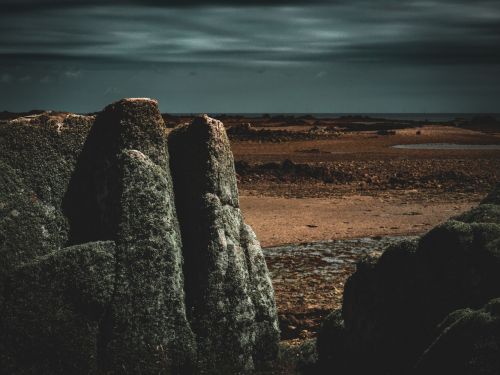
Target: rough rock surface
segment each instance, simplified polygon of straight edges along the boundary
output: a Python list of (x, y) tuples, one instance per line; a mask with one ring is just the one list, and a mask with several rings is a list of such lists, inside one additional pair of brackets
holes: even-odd
[[(206, 185), (193, 187), (193, 192), (209, 197), (201, 213), (186, 206), (176, 210), (169, 160), (166, 130), (155, 100), (146, 99), (124, 99), (109, 106), (96, 116), (69, 116), (55, 119), (44, 115), (0, 124), (0, 252), (0, 367), (10, 373), (141, 373), (146, 374), (243, 373), (252, 369), (256, 363), (273, 359), (276, 354), (278, 335), (273, 291), (259, 244), (250, 228), (244, 224), (239, 209), (233, 161), (224, 132), (207, 132), (208, 138), (190, 138), (187, 146), (194, 153), (188, 161), (177, 160), (177, 168), (199, 167), (191, 182)], [(198, 225), (208, 225), (202, 246), (192, 250), (186, 229), (193, 228), (193, 236), (199, 234)], [(194, 305), (201, 291), (210, 293), (203, 297), (207, 305)], [(204, 263), (188, 257), (205, 255), (211, 260)], [(177, 215), (181, 218), (183, 238), (188, 245), (182, 243)], [(188, 259), (183, 268), (183, 257)]]
[(185, 265), (186, 300), (188, 315), (197, 338), (199, 358), (205, 373), (236, 373), (249, 371), (274, 358), (278, 351), (279, 335), (274, 294), (261, 248), (251, 228), (245, 224), (240, 210), (234, 164), (229, 142), (222, 123), (205, 115), (194, 120), (192, 124), (177, 128), (169, 135), (169, 148), (171, 155), (171, 165), (177, 209), (182, 235)]
[(416, 365), (415, 374), (428, 375), (448, 374), (465, 375), (481, 374), (488, 375), (500, 374), (500, 299), (494, 299), (486, 304), (481, 310), (464, 309), (455, 311), (448, 315), (438, 328), (439, 332), (437, 338), (425, 352)]
[(82, 116), (70, 115), (53, 118), (45, 114), (31, 117), (17, 119), (0, 125), (0, 255), (2, 259), (0, 263), (0, 276), (16, 265), (66, 246), (68, 237), (69, 225), (62, 211), (63, 199), (85, 139), (94, 120), (93, 116)]
[(5, 274), (20, 264), (28, 261), (37, 256), (43, 255), (61, 247), (66, 240), (67, 230), (67, 222), (61, 213), (52, 205), (46, 201), (39, 198), (35, 192), (28, 186), (24, 182), (17, 171), (6, 163), (0, 161), (0, 256), (2, 260), (0, 264), (0, 275)]
[[(104, 368), (113, 370), (120, 369), (132, 373), (142, 372), (151, 373), (161, 370), (181, 371), (189, 368), (194, 359), (194, 339), (185, 314), (182, 268), (182, 248), (173, 198), (164, 125), (156, 103), (152, 100), (129, 100), (113, 103), (97, 116), (95, 124), (86, 141), (80, 164), (82, 174), (75, 174), (75, 183), (70, 186), (71, 198), (67, 200), (68, 205), (80, 197), (88, 210), (85, 214), (81, 205), (71, 216), (73, 241), (92, 240), (95, 235), (115, 241), (117, 246), (116, 259), (116, 281), (114, 295), (106, 316), (106, 329), (103, 347), (105, 361)], [(97, 228), (92, 228), (87, 222), (97, 223)]]
[(3, 373), (10, 374), (22, 373), (43, 374), (82, 374), (95, 373), (99, 368), (102, 352), (101, 328), (106, 310), (112, 298), (115, 281), (115, 244), (111, 241), (105, 242), (93, 242), (66, 248), (39, 257), (16, 268), (5, 280), (4, 300), (1, 308), (0, 335), (0, 361)]
[[(332, 365), (347, 374), (359, 374), (368, 372), (376, 374), (401, 374), (410, 373), (417, 360), (435, 339), (438, 325), (453, 311), (465, 308), (479, 309), (491, 299), (500, 296), (500, 222), (496, 213), (499, 207), (488, 200), (484, 204), (435, 228), (415, 242), (411, 241), (388, 248), (378, 260), (369, 260), (359, 263), (356, 271), (346, 283), (342, 313), (335, 313), (326, 319), (318, 341), (321, 365), (326, 368)], [(466, 344), (457, 342), (457, 348)], [(473, 325), (466, 329), (474, 331)]]

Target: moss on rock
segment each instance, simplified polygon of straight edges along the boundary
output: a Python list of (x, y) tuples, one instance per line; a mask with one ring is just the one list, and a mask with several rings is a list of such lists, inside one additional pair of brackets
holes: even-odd
[(115, 246), (112, 241), (83, 244), (67, 248), (41, 256), (16, 268), (6, 277), (3, 291), (4, 303), (1, 308), (0, 329), (0, 361), (3, 373), (42, 374), (82, 374), (95, 373), (99, 369), (101, 332), (104, 315), (111, 300), (115, 281)]
[[(190, 127), (176, 131), (170, 143), (177, 160), (172, 169), (177, 177), (175, 200), (167, 144), (166, 130), (155, 100), (148, 99), (124, 99), (108, 106), (96, 116), (44, 115), (14, 120), (0, 126), (0, 254), (3, 260), (0, 264), (0, 365), (3, 371), (15, 374), (43, 373), (50, 374), (82, 373), (135, 374), (245, 373), (274, 359), (277, 355), (279, 336), (273, 290), (261, 248), (251, 228), (244, 224), (239, 207), (234, 162), (222, 123), (201, 117)], [(178, 216), (181, 220), (184, 244), (181, 240)]]
[(67, 228), (64, 216), (53, 206), (39, 199), (37, 195), (27, 186), (17, 172), (7, 164), (0, 161), (0, 254), (1, 260), (0, 265), (0, 285), (2, 277), (9, 273), (14, 267), (31, 260), (38, 256), (48, 253), (63, 246), (66, 241)]
[(4, 123), (0, 123), (0, 159), (14, 169), (25, 183), (36, 195), (38, 199), (53, 207), (57, 210), (61, 210), (61, 205), (71, 176), (87, 135), (94, 121), (94, 117), (73, 115), (53, 116), (43, 114), (37, 116), (17, 119)]
[(497, 183), (497, 184), (491, 192), (485, 197), (481, 203), (482, 204), (491, 204), (500, 205), (500, 183)]
[(468, 223), (478, 222), (487, 223), (491, 223), (500, 224), (500, 206), (495, 204), (486, 203), (478, 206), (452, 219)]
[(186, 318), (183, 286), (181, 244), (168, 171), (158, 166), (142, 153), (136, 150), (123, 151), (119, 159), (123, 173), (119, 231), (117, 235), (117, 261), (116, 288), (108, 317), (111, 328), (105, 348), (108, 369), (118, 372), (137, 373), (189, 373), (194, 366), (196, 349), (193, 334)]
[(494, 299), (478, 310), (465, 309), (452, 312), (439, 326), (437, 338), (424, 353), (415, 366), (414, 374), (423, 375), (453, 374), (460, 375), (495, 375), (500, 373), (500, 299)]
[[(362, 262), (346, 283), (341, 317), (337, 315), (327, 320), (320, 333), (319, 346), (320, 362), (324, 369), (340, 364), (346, 364), (343, 368), (346, 374), (360, 374), (368, 372), (375, 374), (409, 374), (417, 360), (436, 337), (436, 328), (447, 315), (458, 309), (468, 308), (479, 309), (490, 299), (500, 296), (500, 227), (496, 217), (499, 205), (486, 203), (466, 213), (434, 228), (416, 242), (406, 242), (386, 250), (378, 261)], [(449, 346), (437, 346), (431, 351), (447, 356), (448, 360), (425, 359), (425, 370), (418, 373), (452, 373), (465, 374), (488, 373), (490, 367), (497, 368), (492, 356), (482, 357), (476, 361), (479, 351), (472, 350), (465, 336), (470, 334), (477, 339), (478, 346), (483, 341), (481, 327), (468, 324), (451, 336), (458, 341)], [(471, 368), (462, 358), (452, 363), (454, 348), (464, 353), (464, 357), (476, 362)], [(452, 320), (463, 314), (483, 314), (464, 311), (448, 317), (442, 325), (453, 327)], [(498, 330), (493, 336), (498, 342)], [(343, 326), (339, 323), (342, 317)]]
[(188, 315), (197, 338), (201, 372), (212, 374), (249, 372), (261, 364), (276, 357), (279, 340), (274, 293), (260, 246), (250, 228), (244, 224), (240, 208), (233, 159), (228, 139), (222, 123), (207, 116), (195, 118), (192, 124), (175, 129), (169, 136), (169, 148), (171, 155), (171, 165), (177, 209), (182, 235), (185, 264), (184, 269)]

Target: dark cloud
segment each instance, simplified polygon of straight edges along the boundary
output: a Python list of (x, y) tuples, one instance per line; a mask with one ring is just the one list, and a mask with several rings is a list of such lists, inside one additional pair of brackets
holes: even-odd
[[(99, 85), (102, 77), (93, 72), (121, 71), (129, 75), (134, 71), (171, 72), (168, 78), (172, 83), (174, 72), (184, 79), (201, 79), (207, 74), (219, 77), (221, 86), (230, 87), (238, 77), (248, 74), (257, 74), (253, 79), (265, 86), (270, 84), (269, 76), (275, 74), (276, 84), (287, 85), (280, 77), (300, 77), (301, 82), (310, 78), (312, 83), (304, 82), (306, 92), (325, 82), (333, 84), (345, 66), (352, 75), (358, 70), (378, 70), (394, 80), (405, 81), (407, 77), (393, 77), (390, 72), (408, 69), (423, 75), (435, 77), (437, 72), (450, 76), (467, 72), (479, 72), (485, 66), (500, 74), (500, 2), (485, 0), (469, 2), (463, 0), (409, 0), (405, 1), (385, 0), (286, 1), (276, 0), (137, 1), (23, 0), (0, 0), (0, 85), (11, 85), (24, 77), (31, 77), (22, 84), (63, 82), (71, 77), (63, 72), (79, 72), (78, 76), (87, 77), (87, 83)], [(127, 93), (119, 82), (109, 82), (98, 92), (116, 93)], [(481, 77), (469, 80), (470, 87), (483, 87)], [(342, 84), (355, 78), (344, 76), (339, 80)]]
[(170, 64), (186, 64), (191, 63), (248, 65), (257, 64), (298, 64), (334, 61), (343, 61), (427, 64), (460, 63), (495, 64), (499, 62), (500, 28), (500, 6), (488, 2), (469, 4), (455, 3), (453, 7), (421, 2), (411, 2), (406, 7), (396, 4), (390, 10), (375, 8), (362, 11), (353, 5), (312, 7), (276, 7), (269, 9), (254, 7), (241, 11), (236, 8), (184, 9), (169, 8), (91, 7), (48, 10), (43, 13), (27, 13), (9, 17), (1, 23), (0, 54), (4, 59), (26, 61), (80, 60), (84, 63), (109, 64), (145, 63)]
[(25, 11), (27, 7), (33, 9), (64, 8), (78, 6), (125, 6), (129, 5), (140, 6), (167, 7), (187, 8), (192, 7), (212, 7), (216, 6), (237, 7), (259, 6), (263, 7), (301, 5), (329, 4), (343, 2), (343, 0), (308, 0), (233, 0), (0, 0), (0, 7), (3, 11), (20, 12)]

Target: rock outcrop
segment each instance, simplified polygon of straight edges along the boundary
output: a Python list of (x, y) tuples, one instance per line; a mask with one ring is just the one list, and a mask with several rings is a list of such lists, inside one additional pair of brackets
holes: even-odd
[[(155, 100), (146, 99), (124, 99), (107, 107), (96, 116), (70, 116), (55, 119), (41, 116), (11, 121), (0, 126), (0, 215), (0, 367), (10, 373), (141, 373), (145, 374), (246, 373), (274, 358), (277, 354), (278, 336), (273, 291), (260, 246), (252, 231), (244, 222), (238, 207), (238, 195), (232, 156), (222, 124), (206, 117), (198, 119), (189, 127), (193, 132), (176, 131), (168, 142), (166, 130)], [(180, 181), (172, 181), (167, 142), (173, 153), (172, 172)]]
[[(343, 374), (360, 374), (368, 372), (375, 374), (410, 374), (417, 369), (419, 374), (449, 373), (478, 374), (483, 367), (486, 374), (500, 373), (499, 363), (480, 356), (479, 347), (484, 344), (486, 349), (500, 356), (498, 324), (496, 303), (483, 308), (488, 301), (500, 296), (500, 219), (497, 202), (492, 197), (498, 196), (498, 191), (492, 193), (480, 206), (435, 228), (415, 242), (405, 242), (387, 249), (377, 261), (369, 260), (359, 263), (356, 271), (346, 283), (342, 311), (333, 312), (325, 321), (318, 342), (321, 366), (325, 369), (333, 365)], [(485, 327), (492, 327), (491, 336), (485, 337)], [(460, 310), (465, 309), (484, 309), (477, 312)], [(463, 354), (461, 358), (452, 358), (459, 353)]]
[(239, 200), (233, 158), (223, 124), (204, 115), (195, 119), (192, 124), (176, 128), (169, 136), (169, 148), (172, 157), (171, 165), (177, 209), (181, 228), (185, 261), (186, 298), (188, 314), (198, 341), (199, 356), (205, 370), (210, 373), (237, 373), (241, 369), (248, 370), (275, 357), (279, 340), (273, 290), (262, 251), (251, 228), (244, 223), (239, 207)]

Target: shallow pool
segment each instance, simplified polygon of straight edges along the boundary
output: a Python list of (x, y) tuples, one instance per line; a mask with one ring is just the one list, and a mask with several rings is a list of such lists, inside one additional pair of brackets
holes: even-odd
[(500, 144), (491, 144), (487, 145), (475, 144), (464, 144), (442, 143), (424, 143), (422, 144), (410, 144), (396, 145), (392, 146), (393, 148), (406, 149), (417, 149), (440, 150), (500, 150)]

